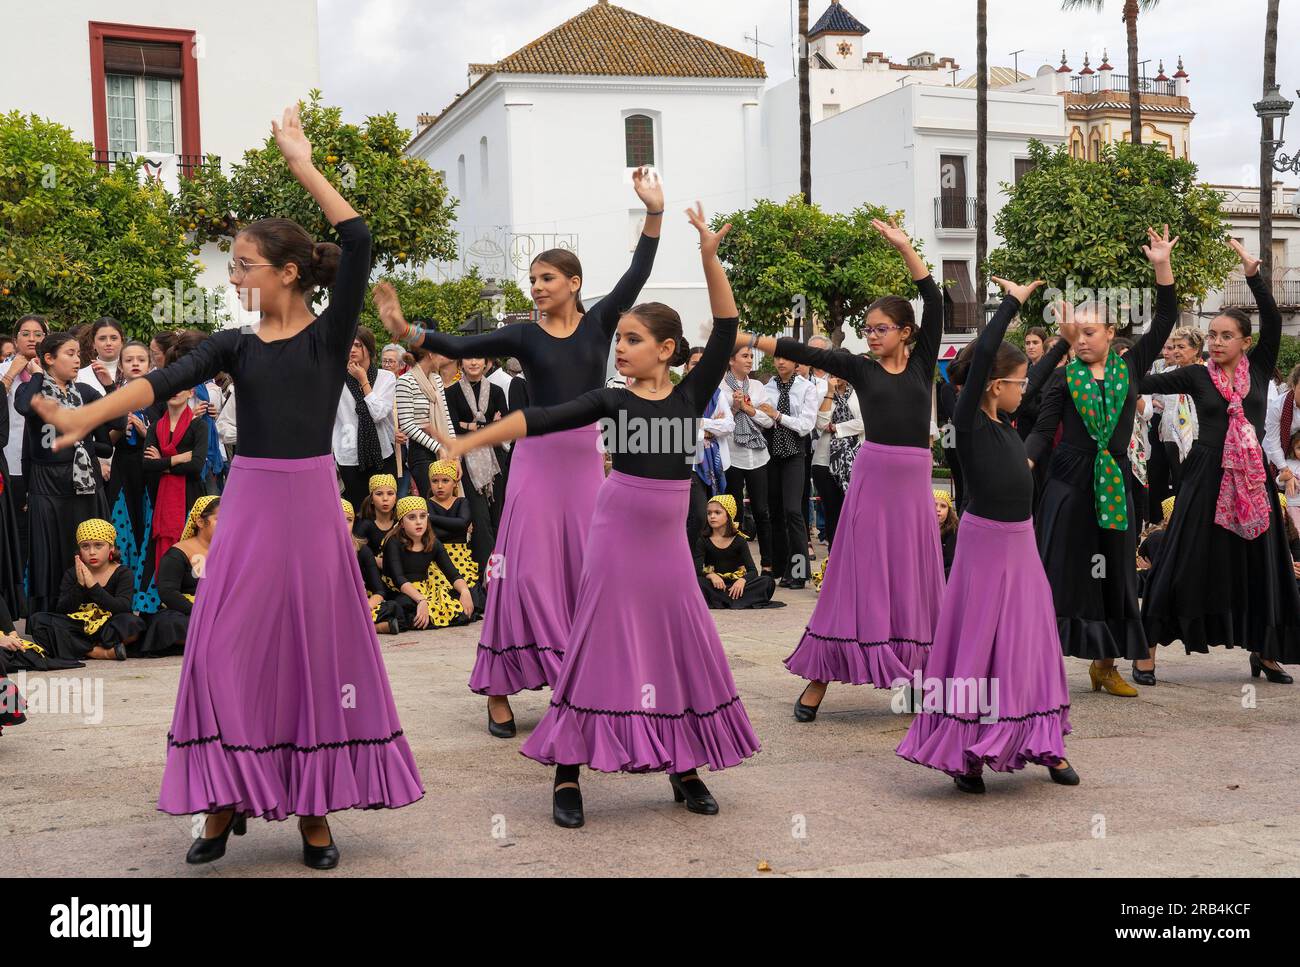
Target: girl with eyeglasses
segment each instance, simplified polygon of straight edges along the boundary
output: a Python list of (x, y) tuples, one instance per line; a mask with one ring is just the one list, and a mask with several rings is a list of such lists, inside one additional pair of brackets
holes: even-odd
[[(1030, 460), (1037, 465), (1050, 456), (1048, 475), (1035, 515), (1037, 542), (1052, 592), (1061, 646), (1066, 656), (1089, 659), (1092, 688), (1116, 696), (1135, 697), (1139, 692), (1119, 676), (1115, 659), (1144, 660), (1148, 647), (1139, 612), (1135, 561), (1139, 529), (1129, 451), (1139, 394), (1137, 383), (1159, 355), (1178, 317), (1179, 307), (1169, 255), (1177, 243), (1166, 226), (1162, 235), (1148, 228), (1148, 244), (1142, 247), (1155, 272), (1156, 300), (1154, 319), (1132, 350), (1122, 356), (1115, 351), (1116, 325), (1107, 302), (1089, 302), (1065, 311), (1066, 320), (1074, 322), (1074, 361), (1052, 373), (1044, 387), (1039, 418), (1025, 446)], [(1058, 426), (1063, 428), (1060, 442), (1052, 449)]]
[[(959, 539), (933, 644), (926, 663), (922, 706), (896, 753), (904, 759), (948, 773), (962, 792), (984, 793), (983, 768), (1009, 773), (1032, 763), (1046, 766), (1054, 783), (1076, 786), (1080, 780), (1065, 758), (1064, 736), (1069, 732), (1069, 692), (1047, 580), (1035, 545), (1032, 518), (1033, 481), (1022, 441), (1012, 421), (1027, 388), (1028, 361), (1022, 350), (1002, 340), (1009, 322), (1042, 281), (1022, 286), (994, 277), (1007, 295), (972, 347), (953, 363), (956, 381), (964, 385), (952, 417), (970, 499), (959, 525)], [(980, 683), (974, 696), (965, 685)]]
[[(266, 219), (249, 224), (234, 238), (232, 279), (244, 307), (261, 309), (258, 331), (220, 330), (180, 359), (79, 410), (35, 404), (40, 417), (60, 430), (57, 448), (72, 444), (93, 428), (228, 371), (239, 388), (239, 450), (222, 496), (222, 525), (214, 536), (188, 629), (159, 802), (159, 810), (176, 815), (208, 813), (206, 830), (191, 843), (186, 862), (207, 863), (224, 855), (230, 833), (243, 834), (249, 815), (276, 821), (298, 815), (304, 864), (316, 870), (336, 867), (340, 855), (324, 817), (337, 809), (398, 808), (420, 799), (424, 791), (394, 703), (352, 543), (341, 510), (330, 437), (371, 268), (371, 236), (365, 222), (314, 164), (296, 105), (271, 130), (288, 168), (335, 228), (342, 246), (315, 242), (301, 226), (289, 219)], [(308, 298), (320, 286), (331, 287), (329, 306), (314, 318)]]
[(791, 672), (809, 681), (794, 707), (797, 721), (813, 722), (830, 681), (890, 688), (922, 667), (932, 642), (943, 590), (943, 560), (931, 488), (930, 420), (933, 379), (942, 332), (943, 295), (902, 228), (876, 219), (872, 224), (903, 257), (925, 303), (919, 333), (910, 301), (898, 296), (883, 296), (867, 310), (867, 336), (874, 359), (807, 346), (789, 338), (777, 339), (740, 334), (737, 343), (813, 366), (846, 380), (858, 395), (866, 436), (857, 452), (837, 527), (834, 560), (827, 565), (817, 603), (799, 644), (784, 663)]
[(1211, 321), (1208, 336), (1210, 359), (1206, 366), (1190, 365), (1143, 379), (1143, 392), (1189, 395), (1198, 415), (1199, 433), (1183, 465), (1182, 482), (1159, 560), (1153, 563), (1141, 613), (1152, 648), (1149, 675), (1153, 683), (1155, 646), (1181, 640), (1187, 653), (1208, 653), (1210, 646), (1239, 647), (1249, 650), (1251, 674), (1277, 684), (1293, 683), (1281, 664), (1300, 662), (1300, 604), (1279, 500), (1261, 449), (1271, 379), (1280, 345), (1282, 319), (1270, 290), (1259, 274), (1260, 261), (1234, 239), (1228, 242), (1238, 255), (1261, 317), (1258, 343), (1253, 336), (1250, 315), (1238, 309), (1226, 309)]

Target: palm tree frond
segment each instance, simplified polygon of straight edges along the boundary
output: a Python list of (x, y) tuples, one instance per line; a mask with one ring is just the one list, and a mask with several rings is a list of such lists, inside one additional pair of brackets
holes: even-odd
[(1062, 0), (1062, 9), (1065, 11), (1070, 11), (1082, 9), (1092, 9), (1099, 10), (1104, 9), (1106, 0)]

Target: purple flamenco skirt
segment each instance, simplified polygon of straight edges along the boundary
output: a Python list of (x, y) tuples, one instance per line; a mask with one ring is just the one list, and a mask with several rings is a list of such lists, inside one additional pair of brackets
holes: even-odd
[(586, 765), (601, 772), (684, 772), (705, 765), (714, 770), (734, 766), (761, 748), (740, 699), (713, 619), (699, 591), (685, 529), (690, 481), (641, 479), (614, 471), (602, 486), (597, 501), (564, 664), (546, 714), (521, 749), (522, 754), (544, 764)]
[(1001, 773), (1017, 770), (1032, 762), (1052, 767), (1065, 757), (1064, 736), (1070, 732), (1068, 687), (1052, 596), (1037, 549), (1032, 521), (994, 522), (968, 513), (961, 518), (956, 554), (935, 639), (922, 679), (922, 712), (916, 716), (896, 753), (904, 759), (957, 775), (978, 772), (985, 765)]
[(424, 789), (397, 715), (350, 536), (341, 513), (332, 456), (299, 459), (235, 458), (222, 498), (221, 519), (206, 561), (189, 624), (158, 809), (180, 815), (234, 808), (238, 813), (278, 820), (354, 808), (401, 807), (422, 798)]
[(932, 455), (928, 449), (882, 445), (864, 441), (856, 457), (836, 532), (833, 561), (827, 565), (818, 599), (801, 641), (784, 663), (791, 672), (810, 681), (868, 684), (886, 689), (923, 667), (932, 642), (944, 588), (944, 566), (931, 486)]
[(583, 565), (583, 556), (597, 495), (605, 478), (598, 428), (594, 425), (518, 441), (512, 454), (508, 487), (494, 550), (485, 573), (486, 602), (475, 664), (468, 685), (474, 693), (501, 696), (539, 689), (557, 680), (574, 612), (574, 603)]

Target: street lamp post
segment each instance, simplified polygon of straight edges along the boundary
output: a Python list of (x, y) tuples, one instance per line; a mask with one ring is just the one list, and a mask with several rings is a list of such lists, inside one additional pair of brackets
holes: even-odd
[[(1259, 201), (1259, 234), (1263, 281), (1272, 286), (1272, 180), (1270, 168), (1279, 172), (1290, 170), (1300, 172), (1300, 153), (1294, 159), (1283, 155), (1277, 158), (1278, 150), (1284, 143), (1285, 122), (1293, 103), (1281, 96), (1279, 87), (1275, 82), (1266, 87), (1263, 98), (1254, 104), (1255, 112), (1261, 120), (1261, 151)], [(1274, 120), (1280, 120), (1281, 124), (1276, 139), (1272, 137)]]

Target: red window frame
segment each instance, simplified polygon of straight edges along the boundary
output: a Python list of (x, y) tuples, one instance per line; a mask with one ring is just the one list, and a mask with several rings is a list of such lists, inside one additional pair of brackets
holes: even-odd
[(178, 44), (182, 47), (181, 110), (181, 155), (202, 158), (201, 150), (197, 60), (194, 55), (195, 31), (91, 21), (89, 25), (90, 57), (94, 144), (96, 151), (107, 152), (108, 134), (104, 45), (105, 40), (147, 41)]

